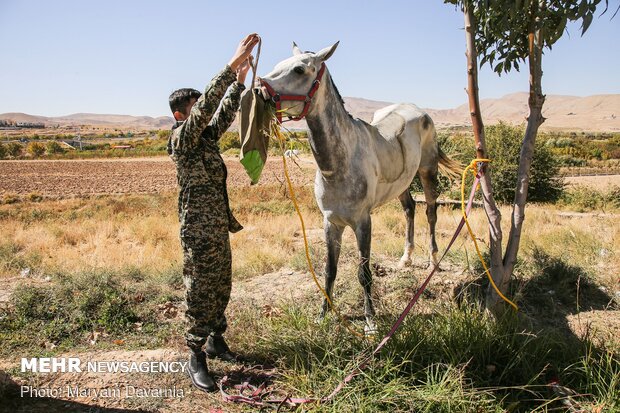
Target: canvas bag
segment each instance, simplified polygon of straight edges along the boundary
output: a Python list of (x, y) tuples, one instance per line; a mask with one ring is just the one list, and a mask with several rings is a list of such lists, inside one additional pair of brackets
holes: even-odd
[(251, 180), (251, 184), (256, 184), (259, 180), (263, 169), (267, 159), (269, 139), (269, 126), (272, 115), (267, 104), (256, 88), (245, 90), (241, 96), (240, 111), (240, 135), (241, 143), (240, 160)]

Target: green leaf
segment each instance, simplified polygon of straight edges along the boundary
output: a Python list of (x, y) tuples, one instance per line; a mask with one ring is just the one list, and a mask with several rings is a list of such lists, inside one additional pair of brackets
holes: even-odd
[(592, 13), (588, 13), (583, 16), (582, 30), (582, 35), (581, 33), (582, 37), (588, 29), (591, 23), (592, 23), (593, 15)]

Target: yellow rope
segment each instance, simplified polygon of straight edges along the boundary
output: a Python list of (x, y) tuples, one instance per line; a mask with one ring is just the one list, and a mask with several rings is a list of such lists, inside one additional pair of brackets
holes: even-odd
[(478, 246), (477, 241), (468, 221), (465, 203), (465, 184), (467, 173), (470, 170), (475, 178), (477, 171), (477, 164), (480, 163), (491, 162), (491, 159), (484, 159), (478, 158), (471, 161), (471, 162), (464, 170), (462, 175), (461, 198), (461, 204), (462, 214), (470, 236), (473, 242), (478, 256), (488, 278), (495, 291), (502, 299), (513, 307), (517, 312), (518, 310), (517, 305), (503, 295), (496, 285), (491, 275), (483, 257)]
[(365, 334), (357, 331), (351, 327), (351, 323), (343, 316), (333, 304), (332, 301), (326, 292), (320, 284), (317, 277), (310, 257), (309, 244), (306, 233), (305, 223), (298, 204), (296, 196), (288, 171), (288, 167), (284, 150), (284, 141), (286, 140), (277, 122), (271, 122), (272, 135), (277, 138), (282, 154), (283, 168), (289, 191), (295, 209), (300, 221), (302, 230), (306, 258), (309, 270), (317, 287), (325, 298), (330, 308), (337, 316), (348, 331), (361, 338), (366, 338)]

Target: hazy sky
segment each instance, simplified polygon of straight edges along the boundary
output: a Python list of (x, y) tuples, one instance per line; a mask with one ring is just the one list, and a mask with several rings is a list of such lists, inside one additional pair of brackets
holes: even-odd
[[(465, 44), (462, 14), (440, 0), (358, 1), (335, 0), (291, 1), (145, 1), (0, 0), (0, 112), (24, 112), (37, 115), (54, 116), (84, 112), (158, 116), (168, 115), (167, 96), (178, 87), (203, 88), (213, 75), (226, 64), (243, 34), (255, 31), (263, 37), (263, 46), (259, 74), (265, 74), (277, 63), (290, 55), (293, 39), (304, 50), (318, 50), (340, 40), (340, 46), (328, 63), (331, 74), (343, 95), (395, 102), (412, 102), (422, 107), (449, 108), (465, 103)], [(577, 26), (569, 27), (569, 33), (543, 59), (543, 87), (546, 94), (579, 95), (620, 93), (620, 15), (611, 21), (611, 12), (596, 20), (583, 38)], [(497, 76), (485, 67), (480, 74), (481, 97), (496, 97), (528, 89), (526, 72)]]

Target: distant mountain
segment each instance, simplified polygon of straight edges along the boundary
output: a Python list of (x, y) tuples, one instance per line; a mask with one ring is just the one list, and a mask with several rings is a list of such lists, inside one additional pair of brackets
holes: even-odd
[[(542, 126), (543, 129), (555, 129), (583, 131), (620, 131), (620, 94), (608, 94), (583, 97), (556, 95), (548, 95), (543, 106), (543, 115), (546, 119)], [(484, 122), (488, 124), (493, 124), (502, 121), (514, 124), (520, 124), (525, 123), (529, 112), (527, 103), (529, 94), (522, 92), (507, 95), (497, 99), (481, 99), (481, 110)], [(466, 125), (471, 123), (468, 104), (464, 104), (454, 109), (442, 110), (427, 109), (430, 115), (439, 126)]]
[[(583, 131), (620, 131), (620, 94), (609, 94), (584, 97), (553, 95), (547, 95), (543, 111), (546, 121), (541, 128)], [(36, 116), (22, 113), (0, 113), (0, 120), (11, 120), (17, 122), (43, 123), (49, 126), (67, 126), (88, 125), (106, 127), (145, 129), (168, 129), (173, 123), (173, 118), (166, 116), (157, 117), (80, 113), (57, 117)], [(528, 113), (527, 101), (529, 94), (522, 92), (507, 95), (497, 99), (481, 99), (481, 110), (485, 124), (491, 124), (503, 121), (514, 124), (525, 124)], [(454, 109), (425, 109), (439, 128), (470, 125), (469, 109), (466, 103)], [(369, 122), (375, 111), (392, 103), (351, 97), (345, 97), (345, 108), (354, 116)], [(288, 124), (291, 129), (305, 129), (306, 125), (304, 121)], [(236, 129), (236, 122), (231, 128)]]
[(172, 125), (174, 121), (172, 117), (164, 116), (154, 118), (147, 116), (115, 115), (83, 113), (79, 113), (56, 117), (49, 117), (32, 115), (21, 113), (5, 113), (0, 115), (0, 120), (10, 120), (16, 122), (43, 123), (47, 126), (74, 126), (83, 125), (100, 126), (122, 128), (149, 129), (163, 129), (168, 128)]

